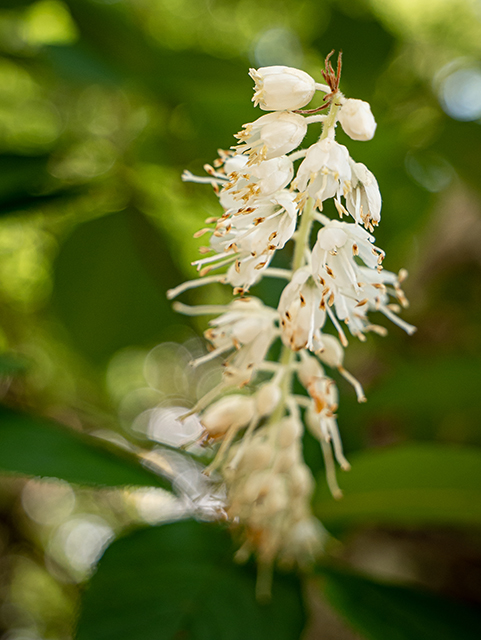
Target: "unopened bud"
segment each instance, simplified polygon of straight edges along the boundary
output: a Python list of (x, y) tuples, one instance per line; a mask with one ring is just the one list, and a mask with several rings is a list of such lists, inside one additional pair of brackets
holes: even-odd
[(371, 110), (369, 103), (358, 99), (349, 98), (343, 104), (339, 113), (339, 120), (345, 133), (354, 140), (365, 141), (370, 140), (373, 138), (377, 125)]
[(214, 437), (222, 435), (228, 430), (232, 428), (242, 428), (250, 422), (254, 414), (255, 408), (255, 404), (253, 398), (247, 396), (237, 395), (230, 395), (223, 398), (209, 407), (204, 413), (201, 419), (201, 422), (210, 435)]
[(310, 102), (316, 90), (315, 81), (310, 75), (301, 70), (285, 66), (278, 65), (254, 69), (250, 69), (249, 73), (255, 82), (255, 92), (253, 98), (255, 106), (259, 105), (261, 109), (268, 111), (276, 111), (300, 109)]
[(274, 383), (267, 383), (260, 387), (260, 388), (256, 394), (257, 411), (260, 417), (263, 417), (272, 414), (277, 407), (281, 399), (282, 394), (280, 387)]
[(266, 469), (271, 463), (273, 455), (273, 448), (267, 443), (263, 443), (259, 444), (249, 444), (242, 457), (239, 468), (244, 474), (256, 470)]
[(280, 448), (289, 448), (292, 444), (298, 440), (302, 433), (302, 427), (298, 419), (291, 417), (283, 419), (278, 426), (278, 436), (277, 441)]
[(247, 479), (241, 493), (241, 498), (243, 502), (252, 504), (261, 496), (266, 496), (271, 486), (272, 478), (272, 473), (265, 471), (254, 473)]
[(285, 483), (282, 477), (278, 476), (273, 476), (267, 495), (261, 506), (262, 513), (266, 516), (272, 516), (286, 508), (288, 501), (288, 497), (286, 491)]
[(292, 465), (298, 464), (300, 459), (300, 454), (298, 448), (294, 447), (281, 449), (276, 458), (275, 467), (276, 471), (286, 473), (294, 466)]
[(342, 366), (344, 355), (343, 349), (338, 339), (331, 335), (323, 334), (322, 337), (322, 342), (323, 348), (317, 352), (319, 359), (324, 363), (330, 367), (335, 368)]
[(320, 378), (324, 376), (324, 370), (315, 357), (308, 356), (303, 359), (298, 370), (298, 377), (302, 385), (307, 388), (316, 378)]
[(293, 492), (298, 495), (309, 495), (313, 490), (315, 484), (311, 473), (305, 464), (297, 464), (291, 469), (290, 474), (291, 484)]

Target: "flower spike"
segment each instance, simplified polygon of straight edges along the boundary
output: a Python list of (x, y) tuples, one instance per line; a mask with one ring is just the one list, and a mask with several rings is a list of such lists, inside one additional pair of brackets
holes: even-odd
[[(315, 481), (302, 456), (302, 438), (305, 426), (319, 442), (325, 460), (327, 484), (336, 500), (343, 496), (336, 478), (336, 465), (346, 472), (351, 467), (344, 454), (336, 414), (340, 398), (334, 380), (326, 374), (324, 367), (335, 368), (354, 389), (359, 402), (367, 401), (360, 381), (343, 366), (348, 332), (364, 342), (369, 331), (384, 336), (387, 329), (374, 323), (370, 315), (379, 312), (410, 335), (416, 329), (397, 314), (408, 304), (401, 285), (407, 274), (403, 269), (398, 275), (384, 269), (385, 252), (376, 246), (372, 232), (381, 220), (381, 196), (376, 178), (365, 165), (352, 159), (348, 148), (334, 140), (337, 121), (353, 140), (371, 140), (377, 125), (367, 102), (344, 97), (339, 89), (342, 66), (342, 51), (334, 70), (331, 51), (326, 58), (322, 84), (303, 71), (284, 66), (265, 67), (248, 72), (255, 82), (253, 103), (269, 113), (246, 125), (235, 136), (237, 144), (205, 168), (205, 178), (184, 172), (183, 180), (211, 184), (219, 200), (219, 216), (209, 217), (195, 237), (203, 237), (201, 257), (194, 262), (201, 276), (167, 292), (170, 299), (204, 284), (219, 283), (231, 287), (234, 298), (229, 304), (191, 306), (175, 301), (175, 310), (190, 316), (211, 315), (205, 335), (211, 350), (192, 361), (194, 368), (223, 358), (221, 381), (183, 417), (196, 412), (205, 432), (200, 441), (216, 452), (204, 472), (224, 483), (226, 499), (222, 512), (242, 542), (236, 558), (243, 562), (253, 553), (259, 565), (257, 597), (268, 598), (274, 562), (305, 567), (322, 552), (326, 534), (309, 509)], [(246, 293), (265, 276), (286, 281), (275, 309)], [(290, 269), (271, 266), (272, 259), (290, 243), (294, 253)], [(310, 125), (322, 126), (320, 138), (307, 148), (299, 148)], [(282, 344), (279, 362), (271, 361), (271, 346), (280, 338)], [(317, 91), (324, 92), (321, 106), (304, 110)], [(334, 204), (335, 218), (326, 216), (323, 204), (330, 199)], [(294, 375), (305, 394), (293, 394)]]

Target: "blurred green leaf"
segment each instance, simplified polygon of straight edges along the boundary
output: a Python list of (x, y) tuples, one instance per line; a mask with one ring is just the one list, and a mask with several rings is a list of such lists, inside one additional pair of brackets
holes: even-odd
[(134, 456), (122, 450), (117, 450), (102, 441), (57, 424), (31, 415), (15, 412), (5, 407), (0, 407), (0, 472), (33, 476), (56, 477), (78, 484), (110, 487), (127, 486), (155, 486), (170, 490), (170, 485), (166, 480), (143, 468)]
[(31, 156), (10, 154), (1, 154), (0, 159), (0, 214), (35, 208), (56, 201), (66, 200), (86, 193), (85, 187), (71, 186), (66, 186), (53, 179), (47, 172), (48, 155)]
[(0, 157), (0, 201), (2, 202), (17, 197), (30, 189), (36, 189), (48, 178), (47, 169), (48, 155), (29, 156), (17, 154), (2, 154)]
[(337, 502), (330, 495), (325, 482), (321, 481), (315, 504), (316, 513), (328, 528), (350, 527), (357, 524), (386, 523), (417, 525), (433, 524), (462, 526), (469, 525), (481, 526), (481, 450), (464, 447), (452, 447), (439, 444), (419, 443), (361, 452), (350, 455), (351, 471), (338, 474), (339, 483), (345, 496)]
[(23, 373), (27, 370), (29, 365), (29, 361), (25, 357), (9, 352), (0, 353), (0, 376), (5, 376), (18, 375)]
[(255, 575), (251, 567), (241, 567), (234, 564), (232, 546), (228, 534), (217, 526), (188, 521), (140, 531), (111, 545), (102, 559), (98, 569), (84, 595), (77, 636), (77, 640), (144, 640), (189, 638), (193, 640), (237, 640), (298, 639), (304, 625), (304, 614), (298, 581), (292, 577), (280, 577), (274, 581), (272, 602), (266, 605), (259, 605), (255, 599)]
[[(369, 395), (369, 401), (364, 412), (368, 414), (388, 407), (390, 411), (409, 420), (423, 419), (439, 422), (447, 412), (460, 412), (464, 410), (476, 411), (479, 406), (478, 382), (479, 364), (478, 359), (446, 355), (442, 358), (418, 357), (408, 362), (398, 362), (392, 370), (392, 374), (384, 376)], [(425, 384), (429, 379), (429, 390)]]
[(141, 214), (134, 208), (90, 221), (78, 227), (63, 245), (55, 265), (55, 279), (53, 297), (53, 304), (69, 331), (75, 345), (96, 362), (104, 361), (120, 348), (134, 344), (156, 343), (169, 336), (166, 330), (170, 324), (178, 322), (165, 295), (165, 289), (182, 281), (182, 277), (174, 267), (167, 248), (159, 231)]
[(417, 589), (380, 583), (354, 574), (331, 569), (321, 570), (322, 578), (320, 584), (323, 594), (330, 603), (346, 620), (354, 629), (363, 634), (363, 638), (375, 640), (475, 640), (481, 637), (481, 618), (478, 612), (460, 603)]

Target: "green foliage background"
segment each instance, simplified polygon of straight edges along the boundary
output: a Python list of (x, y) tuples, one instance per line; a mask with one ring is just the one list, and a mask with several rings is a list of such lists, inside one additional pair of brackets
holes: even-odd
[[(79, 640), (183, 638), (304, 638), (445, 639), (480, 637), (474, 607), (480, 604), (481, 381), (481, 195), (481, 110), (464, 120), (449, 109), (479, 104), (481, 61), (481, 7), (473, 0), (146, 0), (0, 0), (0, 428), (0, 637), (6, 640), (68, 640), (78, 631)], [(332, 49), (343, 50), (342, 92), (370, 102), (379, 127), (372, 143), (347, 142), (353, 156), (374, 171), (383, 195), (383, 219), (375, 238), (386, 251), (388, 270), (409, 269), (405, 290), (412, 305), (403, 316), (419, 328), (411, 339), (394, 327), (388, 338), (370, 337), (365, 345), (351, 341), (346, 365), (363, 383), (369, 402), (358, 406), (348, 385), (340, 378), (339, 426), (353, 470), (339, 479), (346, 499), (334, 503), (325, 488), (319, 447), (306, 435), (305, 456), (320, 481), (313, 509), (334, 537), (324, 561), (309, 578), (281, 575), (275, 579), (272, 603), (263, 607), (254, 601), (254, 569), (234, 566), (228, 534), (216, 526), (191, 522), (161, 525), (162, 516), (145, 517), (135, 500), (155, 488), (169, 506), (169, 462), (160, 463), (157, 445), (131, 426), (142, 411), (177, 398), (194, 399), (206, 381), (191, 379), (175, 387), (176, 348), (159, 344), (177, 341), (193, 352), (206, 321), (177, 317), (164, 295), (167, 289), (196, 274), (191, 264), (200, 243), (191, 236), (216, 209), (217, 199), (205, 188), (180, 182), (184, 167), (198, 174), (242, 125), (258, 116), (252, 105), (248, 67), (280, 63), (301, 67), (319, 79), (324, 57)], [(101, 551), (116, 536), (88, 587), (98, 556), (77, 565), (65, 550), (73, 526), (91, 526)], [(462, 68), (474, 73), (471, 87), (448, 97), (448, 79)], [(229, 300), (228, 292), (216, 287), (184, 296), (187, 303)], [(271, 282), (258, 285), (257, 294), (274, 303), (279, 292)], [(59, 477), (64, 484), (43, 484), (28, 477)], [(61, 500), (49, 502), (49, 487), (60, 487)], [(139, 457), (152, 461), (147, 468), (137, 464)]]

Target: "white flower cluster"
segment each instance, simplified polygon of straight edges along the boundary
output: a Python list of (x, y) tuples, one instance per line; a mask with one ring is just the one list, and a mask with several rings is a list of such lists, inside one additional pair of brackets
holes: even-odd
[[(356, 140), (371, 140), (377, 127), (368, 103), (346, 98), (339, 92), (340, 60), (336, 74), (328, 58), (322, 74), (326, 84), (320, 84), (304, 71), (278, 65), (249, 71), (255, 82), (254, 103), (270, 113), (247, 125), (236, 136), (238, 143), (231, 151), (221, 152), (213, 167), (206, 164), (207, 177), (199, 178), (185, 171), (184, 180), (212, 184), (223, 213), (206, 221), (208, 226), (195, 235), (210, 235), (209, 245), (201, 248), (202, 257), (195, 262), (202, 278), (185, 283), (168, 293), (171, 299), (188, 289), (212, 282), (231, 284), (237, 297), (226, 307), (208, 306), (190, 307), (176, 302), (177, 310), (190, 314), (218, 314), (205, 335), (212, 345), (212, 352), (194, 362), (194, 366), (221, 355), (226, 357), (222, 383), (196, 405), (209, 443), (222, 442), (207, 473), (219, 472), (226, 485), (229, 502), (225, 510), (245, 541), (239, 555), (255, 552), (262, 567), (271, 567), (275, 559), (301, 563), (315, 556), (322, 544), (322, 529), (310, 512), (309, 504), (314, 481), (302, 458), (303, 410), (305, 425), (320, 443), (325, 457), (328, 481), (335, 498), (341, 495), (335, 479), (333, 458), (346, 470), (350, 467), (344, 456), (336, 420), (338, 397), (334, 381), (325, 374), (323, 365), (336, 369), (353, 385), (359, 401), (366, 400), (360, 383), (343, 367), (344, 350), (348, 342), (343, 327), (362, 341), (370, 330), (384, 335), (386, 329), (371, 322), (370, 312), (379, 311), (410, 334), (416, 329), (396, 315), (408, 303), (400, 287), (406, 273), (394, 274), (383, 269), (384, 252), (374, 245), (373, 229), (380, 221), (381, 197), (375, 176), (364, 165), (351, 159), (348, 149), (334, 140), (337, 121), (348, 136)], [(288, 280), (275, 310), (247, 293), (264, 276)], [(271, 267), (272, 258), (293, 239), (293, 262), (290, 270)], [(323, 125), (319, 139), (307, 149), (297, 150), (309, 127)], [(266, 359), (271, 344), (280, 337), (284, 346), (279, 363)], [(321, 107), (302, 111), (318, 91), (324, 93)], [(340, 220), (325, 216), (324, 202), (332, 199)], [(307, 394), (295, 395), (291, 389), (295, 375)], [(255, 375), (273, 376), (269, 382), (256, 389)], [(309, 244), (313, 225), (318, 228), (314, 245)], [(323, 331), (329, 323), (338, 337)], [(214, 276), (211, 271), (228, 267)]]

